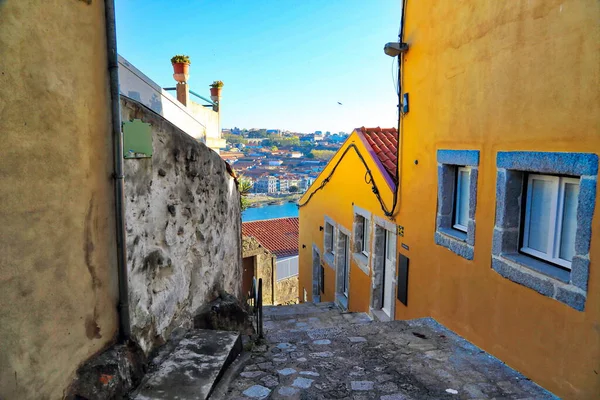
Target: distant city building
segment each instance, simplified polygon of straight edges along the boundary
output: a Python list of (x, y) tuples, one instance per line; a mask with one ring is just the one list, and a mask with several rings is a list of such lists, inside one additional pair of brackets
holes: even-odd
[(278, 179), (273, 176), (265, 176), (267, 177), (262, 177), (257, 180), (254, 186), (254, 191), (257, 193), (276, 193), (278, 190)]

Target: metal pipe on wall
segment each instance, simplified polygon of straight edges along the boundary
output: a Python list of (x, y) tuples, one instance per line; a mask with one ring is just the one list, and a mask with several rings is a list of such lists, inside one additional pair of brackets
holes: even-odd
[(119, 341), (125, 341), (129, 339), (131, 333), (128, 294), (128, 275), (127, 271), (125, 218), (124, 201), (123, 145), (123, 140), (121, 126), (120, 99), (118, 72), (118, 62), (115, 15), (114, 0), (105, 0), (105, 12), (107, 47), (111, 108), (111, 120), (113, 141), (114, 163), (114, 171), (113, 175), (115, 187), (115, 212), (117, 251), (118, 283), (119, 293)]

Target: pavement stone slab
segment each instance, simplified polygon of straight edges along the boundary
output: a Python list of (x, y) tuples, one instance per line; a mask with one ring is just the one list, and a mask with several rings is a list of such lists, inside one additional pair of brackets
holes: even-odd
[[(543, 399), (553, 400), (557, 398), (501, 362), (429, 318), (405, 321), (375, 322), (363, 313), (342, 313), (328, 303), (303, 303), (291, 306), (265, 307), (265, 316), (269, 318), (269, 328), (265, 333), (268, 349), (262, 353), (252, 353), (247, 366), (230, 382), (228, 399), (248, 398), (244, 392), (257, 385), (271, 391), (267, 396), (271, 399), (342, 399), (417, 400), (485, 398), (508, 399)], [(458, 394), (451, 394), (445, 389), (455, 389)], [(259, 372), (252, 379), (247, 372)]]
[(306, 378), (301, 377), (297, 377), (292, 384), (292, 386), (297, 387), (303, 389), (309, 389), (314, 381), (315, 380)]
[(271, 390), (263, 386), (259, 385), (254, 385), (243, 392), (244, 395), (251, 398), (260, 399), (264, 399), (268, 397), (271, 392)]

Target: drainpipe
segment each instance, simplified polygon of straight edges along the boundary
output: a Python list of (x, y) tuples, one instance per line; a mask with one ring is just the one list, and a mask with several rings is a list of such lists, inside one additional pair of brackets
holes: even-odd
[(108, 65), (110, 89), (112, 134), (113, 138), (114, 166), (115, 207), (118, 277), (119, 299), (119, 339), (122, 343), (130, 338), (130, 319), (128, 299), (128, 280), (125, 237), (124, 190), (123, 159), (123, 139), (121, 131), (120, 96), (119, 89), (117, 47), (114, 0), (105, 0), (105, 11)]

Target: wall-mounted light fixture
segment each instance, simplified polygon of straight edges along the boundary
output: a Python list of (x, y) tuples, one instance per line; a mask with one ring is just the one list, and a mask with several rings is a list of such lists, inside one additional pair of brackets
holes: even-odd
[(306, 245), (303, 244), (302, 247), (303, 249), (306, 248)]
[(406, 43), (394, 42), (390, 42), (386, 44), (385, 43), (384, 50), (385, 54), (389, 56), (394, 57), (399, 56), (399, 55), (408, 51), (408, 44)]
[(323, 231), (324, 227), (323, 229), (323, 226), (319, 226), (319, 231)]

